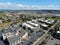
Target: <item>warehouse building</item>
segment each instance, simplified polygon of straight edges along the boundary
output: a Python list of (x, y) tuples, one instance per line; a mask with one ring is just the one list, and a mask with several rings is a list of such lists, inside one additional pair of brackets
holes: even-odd
[(39, 31), (40, 27), (39, 25), (31, 22), (26, 22), (28, 23), (22, 23), (22, 27), (24, 27), (26, 29), (33, 31)]

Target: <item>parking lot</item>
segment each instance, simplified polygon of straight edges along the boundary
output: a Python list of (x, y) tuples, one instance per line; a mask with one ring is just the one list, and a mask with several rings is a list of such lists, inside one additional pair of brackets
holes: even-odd
[(60, 45), (60, 40), (56, 39), (52, 37), (51, 37), (50, 41), (49, 39), (46, 45)]
[(4, 45), (4, 44), (2, 40), (0, 40), (0, 45)]
[(5, 45), (1, 39), (1, 37), (2, 33), (0, 31), (0, 45)]

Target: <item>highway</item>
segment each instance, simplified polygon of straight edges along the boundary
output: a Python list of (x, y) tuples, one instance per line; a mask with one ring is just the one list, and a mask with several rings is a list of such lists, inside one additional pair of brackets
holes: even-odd
[(56, 26), (59, 22), (58, 20), (57, 22), (48, 29), (48, 31), (46, 31), (44, 35), (37, 39), (32, 45), (39, 45), (39, 43), (41, 43), (45, 38), (49, 30)]

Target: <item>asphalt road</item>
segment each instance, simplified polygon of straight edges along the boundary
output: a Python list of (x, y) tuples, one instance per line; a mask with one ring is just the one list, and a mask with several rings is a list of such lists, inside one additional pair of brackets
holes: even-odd
[(49, 30), (53, 28), (54, 26), (55, 28), (55, 24), (56, 26), (59, 22), (58, 20), (54, 25), (49, 28), (47, 32), (46, 30), (46, 33), (44, 35), (37, 39), (38, 40), (34, 42), (33, 45), (39, 45), (39, 43), (41, 43), (45, 38)]

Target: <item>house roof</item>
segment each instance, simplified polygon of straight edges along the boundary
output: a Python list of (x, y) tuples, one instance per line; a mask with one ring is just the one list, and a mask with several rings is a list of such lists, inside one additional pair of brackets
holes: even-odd
[(15, 34), (13, 37), (9, 37), (8, 40), (10, 44), (17, 42), (17, 41), (21, 39), (17, 36)]
[(0, 23), (2, 23), (2, 20), (0, 20)]
[(20, 36), (23, 36), (26, 32), (23, 30), (19, 29)]

